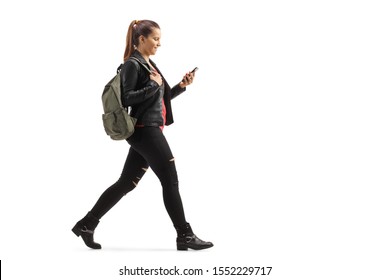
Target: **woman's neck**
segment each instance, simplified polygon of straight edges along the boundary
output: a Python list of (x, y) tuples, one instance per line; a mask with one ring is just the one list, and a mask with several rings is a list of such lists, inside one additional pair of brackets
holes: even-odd
[(149, 58), (150, 56), (139, 50), (138, 49), (139, 52), (145, 60), (145, 61), (149, 63)]

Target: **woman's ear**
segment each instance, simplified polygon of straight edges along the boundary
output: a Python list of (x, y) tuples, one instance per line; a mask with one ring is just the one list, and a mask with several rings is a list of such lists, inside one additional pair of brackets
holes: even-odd
[(144, 43), (145, 41), (145, 37), (142, 35), (140, 35), (139, 40), (140, 43)]

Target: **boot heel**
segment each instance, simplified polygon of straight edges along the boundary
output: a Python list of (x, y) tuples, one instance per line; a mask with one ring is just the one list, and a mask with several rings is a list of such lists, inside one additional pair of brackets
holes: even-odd
[(77, 226), (77, 225), (73, 227), (72, 231), (78, 238), (80, 236), (81, 232), (81, 231)]
[(181, 244), (177, 244), (177, 250), (182, 251), (187, 251), (188, 249), (189, 248), (185, 245)]

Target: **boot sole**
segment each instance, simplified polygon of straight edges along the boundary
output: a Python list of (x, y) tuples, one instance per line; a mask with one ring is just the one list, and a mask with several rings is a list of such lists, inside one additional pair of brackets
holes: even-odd
[(195, 247), (189, 246), (185, 244), (177, 244), (177, 250), (182, 251), (187, 251), (188, 249), (197, 250), (201, 250), (210, 248), (214, 246), (213, 244), (212, 244), (208, 246), (199, 247)]

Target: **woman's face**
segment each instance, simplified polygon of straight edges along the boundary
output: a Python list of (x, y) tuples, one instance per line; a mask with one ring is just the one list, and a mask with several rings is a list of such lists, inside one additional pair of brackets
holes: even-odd
[(153, 55), (156, 54), (157, 48), (160, 47), (160, 41), (161, 33), (160, 29), (154, 27), (151, 33), (148, 37), (145, 37), (141, 36), (141, 46), (140, 50), (142, 54), (143, 53), (149, 56), (149, 55)]

